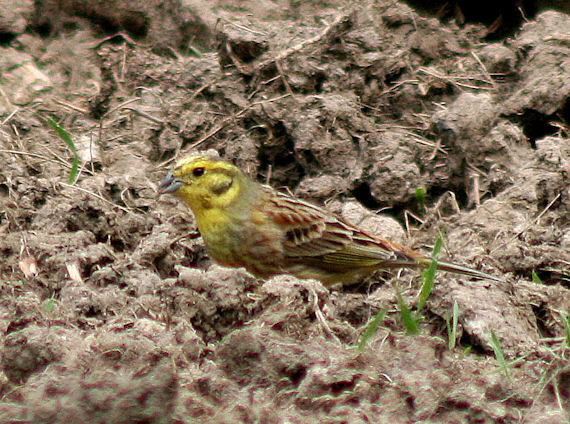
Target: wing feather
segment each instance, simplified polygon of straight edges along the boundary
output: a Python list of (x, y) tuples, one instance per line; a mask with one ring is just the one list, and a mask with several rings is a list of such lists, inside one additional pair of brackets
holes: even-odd
[(297, 262), (302, 261), (313, 264), (337, 268), (348, 267), (370, 267), (383, 263), (388, 263), (400, 260), (417, 260), (416, 253), (398, 244), (383, 240), (368, 234), (331, 213), (307, 202), (275, 191), (268, 187), (264, 188), (270, 192), (267, 213), (284, 231), (283, 252), (285, 257)]

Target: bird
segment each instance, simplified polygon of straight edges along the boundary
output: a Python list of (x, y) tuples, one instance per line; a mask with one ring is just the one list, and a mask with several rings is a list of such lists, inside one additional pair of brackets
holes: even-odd
[[(401, 268), (427, 269), (432, 262), (431, 258), (396, 242), (373, 235), (319, 206), (280, 191), (251, 179), (234, 164), (205, 153), (197, 153), (180, 159), (158, 186), (159, 195), (170, 193), (182, 200), (192, 211), (209, 255), (220, 265), (228, 267), (242, 267), (255, 276), (264, 279), (281, 274), (290, 274), (302, 279), (312, 278), (318, 280), (327, 287), (338, 283), (349, 285), (378, 270)], [(437, 261), (437, 270), (500, 282), (501, 278), (454, 263)]]

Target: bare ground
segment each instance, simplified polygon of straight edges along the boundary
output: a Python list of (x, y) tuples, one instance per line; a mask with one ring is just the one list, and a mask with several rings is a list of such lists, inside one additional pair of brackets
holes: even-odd
[[(30, 2), (0, 2), (0, 248), (1, 422), (100, 423), (310, 423), (446, 422), (557, 423), (570, 422), (570, 212), (570, 18), (563, 2), (549, 2), (560, 10), (546, 10), (541, 2), (527, 2), (520, 9), (498, 6), (481, 17), (460, 1), (437, 8), (393, 2), (221, 2)], [(284, 276), (261, 282), (241, 270), (222, 268), (210, 262), (190, 212), (173, 198), (156, 199), (156, 186), (176, 159), (192, 150), (213, 148), (253, 176), (321, 204), (377, 234), (403, 242), (427, 253), (441, 229), (445, 229), (444, 257), (505, 278), (504, 284), (440, 274), (424, 311), (420, 335), (405, 335), (393, 287), (396, 279), (407, 303), (416, 306), (421, 282), (417, 272), (381, 273), (354, 287), (327, 289), (318, 283)], [(74, 152), (48, 123), (49, 117), (70, 133), (79, 161), (79, 173), (69, 182)], [(361, 350), (357, 347), (368, 324), (380, 310), (387, 310), (383, 322)], [(455, 347), (450, 348), (447, 325), (456, 301), (459, 313)], [(492, 343), (494, 333), (507, 363), (503, 368)], [(418, 187), (426, 190), (426, 206), (417, 200)]]

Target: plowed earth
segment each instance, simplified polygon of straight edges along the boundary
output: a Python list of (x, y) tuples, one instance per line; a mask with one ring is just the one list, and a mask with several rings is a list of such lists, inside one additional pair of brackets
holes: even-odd
[[(471, 19), (459, 2), (448, 15), (392, 1), (327, 3), (323, 2), (196, 2), (115, 0), (110, 2), (22, 1), (15, 8), (0, 1), (2, 43), (0, 57), (0, 341), (0, 422), (61, 423), (383, 423), (439, 422), (569, 423), (570, 396), (570, 18), (567, 12), (535, 8), (522, 20), (520, 11), (497, 10), (493, 20)], [(393, 285), (414, 309), (422, 282), (419, 272), (379, 273), (352, 287), (326, 289), (319, 282), (283, 276), (262, 282), (239, 269), (225, 269), (210, 262), (190, 211), (173, 198), (156, 198), (156, 186), (177, 158), (200, 149), (214, 149), (258, 179), (320, 204), (378, 235), (397, 240), (428, 254), (441, 229), (445, 230), (442, 257), (505, 278), (504, 284), (439, 273), (424, 310), (419, 335), (405, 334)], [(384, 320), (360, 350), (357, 346), (371, 319), (385, 309)], [(79, 173), (71, 173), (74, 151), (49, 123), (49, 117), (69, 134), (78, 158)], [(447, 330), (456, 302), (458, 314), (454, 337)], [(425, 189), (425, 205), (416, 193)]]

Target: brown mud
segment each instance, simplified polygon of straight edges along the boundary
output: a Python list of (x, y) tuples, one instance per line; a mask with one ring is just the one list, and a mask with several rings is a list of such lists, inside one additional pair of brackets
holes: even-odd
[[(458, 423), (561, 423), (570, 421), (570, 81), (570, 7), (562, 1), (489, 4), (485, 15), (473, 10), (467, 2), (329, 2), (274, 2), (136, 1), (20, 1), (0, 3), (0, 355), (0, 423), (317, 423), (441, 422)], [(506, 278), (503, 284), (440, 273), (423, 312), (419, 335), (405, 335), (392, 283), (397, 280), (405, 300), (415, 308), (422, 279), (417, 271), (374, 275), (355, 287), (327, 289), (317, 282), (281, 276), (263, 282), (238, 269), (225, 269), (210, 262), (190, 212), (174, 198), (156, 198), (156, 187), (176, 159), (196, 149), (215, 149), (257, 179), (323, 205), (372, 232), (404, 243), (428, 254), (441, 229), (445, 229), (443, 258)], [(72, 136), (80, 172), (69, 182), (74, 153), (48, 123), (50, 117)], [(370, 320), (383, 308), (387, 316), (362, 349), (356, 348)], [(450, 348), (447, 326), (456, 301), (459, 313), (455, 347)], [(498, 338), (507, 366), (506, 371), (493, 348), (492, 333)], [(425, 206), (418, 199), (417, 188), (426, 190)]]

